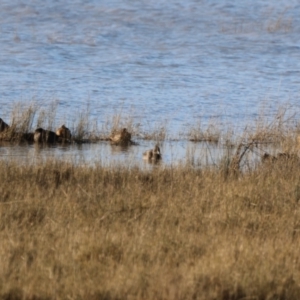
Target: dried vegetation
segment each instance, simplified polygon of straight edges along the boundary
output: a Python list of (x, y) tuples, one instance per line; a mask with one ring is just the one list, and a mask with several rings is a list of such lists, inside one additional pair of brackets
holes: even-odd
[(13, 162), (0, 161), (0, 256), (2, 266), (0, 270), (0, 298), (7, 299), (224, 299), (300, 299), (300, 265), (299, 254), (300, 232), (300, 195), (299, 162), (287, 159), (259, 165), (249, 173), (224, 173), (222, 167), (195, 169), (184, 165), (173, 168), (154, 168), (150, 171), (120, 166), (112, 168), (79, 166), (51, 160), (34, 165), (20, 166)]
[[(297, 132), (283, 114), (280, 122), (272, 122), (252, 131), (246, 130), (218, 163), (196, 168), (187, 163), (169, 167), (161, 165), (146, 169), (119, 164), (110, 167), (82, 165), (55, 160), (40, 161), (34, 164), (19, 164), (15, 161), (0, 160), (0, 299), (191, 299), (216, 300), (259, 299), (300, 300), (300, 261), (299, 254), (300, 232), (300, 160), (298, 155)], [(255, 153), (263, 159), (252, 163), (251, 168), (247, 168), (249, 153)], [(29, 122), (15, 126), (31, 130)], [(278, 147), (267, 153), (265, 147), (271, 144)], [(264, 132), (267, 128), (268, 133), (281, 139), (274, 141)]]

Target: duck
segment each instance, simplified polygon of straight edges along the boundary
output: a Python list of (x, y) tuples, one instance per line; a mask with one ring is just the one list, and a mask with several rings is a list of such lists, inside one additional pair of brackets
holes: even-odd
[(116, 131), (112, 132), (111, 137), (110, 135), (109, 139), (113, 144), (126, 144), (131, 142), (131, 133), (126, 130), (128, 129), (124, 128), (123, 129)]
[(296, 161), (300, 159), (299, 158), (298, 155), (294, 153), (290, 153), (282, 152), (283, 153), (279, 153), (276, 155), (272, 155), (268, 153), (264, 153), (264, 154), (261, 158), (262, 162), (271, 162), (273, 163), (277, 161), (287, 162), (288, 160), (292, 160)]
[(72, 136), (71, 133), (70, 129), (68, 128), (64, 125), (61, 126), (61, 127), (56, 130), (56, 135), (61, 138), (64, 139), (70, 140)]
[(34, 142), (39, 143), (55, 143), (57, 140), (57, 136), (55, 132), (49, 130), (45, 130), (42, 128), (37, 128), (34, 133), (34, 134), (33, 138)]
[(154, 162), (156, 162), (161, 159), (161, 154), (160, 147), (156, 144), (154, 148), (154, 149), (149, 150), (143, 153), (143, 159), (146, 160)]
[(10, 126), (3, 121), (1, 117), (0, 120), (0, 132), (2, 132), (8, 129)]

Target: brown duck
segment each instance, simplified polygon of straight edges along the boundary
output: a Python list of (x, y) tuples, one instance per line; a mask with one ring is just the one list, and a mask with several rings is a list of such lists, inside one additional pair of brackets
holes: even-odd
[(72, 137), (70, 129), (68, 128), (64, 125), (61, 126), (61, 127), (56, 130), (56, 135), (61, 138), (63, 139), (70, 140), (71, 140), (71, 136)]
[(112, 133), (109, 139), (114, 144), (126, 144), (131, 142), (131, 133), (128, 132), (126, 128), (121, 129), (123, 130), (116, 131)]
[(143, 159), (146, 160), (154, 162), (160, 160), (161, 158), (161, 153), (160, 149), (158, 145), (155, 145), (154, 149), (149, 150), (144, 153), (143, 154)]
[(9, 128), (10, 126), (7, 124), (0, 118), (0, 132), (2, 132)]
[(39, 143), (55, 143), (57, 140), (57, 136), (55, 132), (47, 130), (44, 130), (43, 128), (39, 128), (35, 130), (33, 140), (34, 138), (34, 142)]

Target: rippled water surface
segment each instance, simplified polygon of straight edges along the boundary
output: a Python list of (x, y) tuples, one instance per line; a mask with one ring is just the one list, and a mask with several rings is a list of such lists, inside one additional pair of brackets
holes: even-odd
[(130, 0), (124, 1), (34, 1), (2, 0), (0, 14), (0, 76), (0, 117), (9, 121), (11, 110), (15, 102), (28, 103), (34, 100), (43, 107), (57, 100), (57, 117), (72, 121), (89, 104), (92, 117), (103, 123), (111, 116), (121, 112), (129, 115), (146, 130), (149, 124), (167, 124), (169, 132), (175, 134), (194, 124), (200, 117), (204, 122), (216, 117), (223, 123), (242, 124), (246, 121), (255, 119), (266, 107), (269, 114), (280, 105), (289, 102), (295, 109), (299, 109), (300, 35), (300, 6), (298, 1), (214, 1), (189, 0), (159, 1)]

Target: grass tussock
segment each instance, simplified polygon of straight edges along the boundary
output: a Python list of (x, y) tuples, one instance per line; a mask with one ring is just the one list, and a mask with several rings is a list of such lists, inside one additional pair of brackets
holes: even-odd
[(138, 135), (140, 131), (140, 125), (139, 123), (135, 123), (133, 117), (130, 115), (123, 113), (123, 111), (120, 111), (106, 120), (102, 131), (105, 132), (105, 136), (108, 136), (115, 132), (117, 132), (123, 129), (124, 128), (133, 135)]
[(33, 136), (29, 133), (32, 131), (34, 119), (38, 109), (35, 104), (31, 104), (24, 108), (19, 104), (17, 104), (12, 111), (11, 117), (11, 121), (9, 125), (9, 128), (1, 132), (0, 133), (0, 141), (22, 142), (26, 140), (32, 140)]
[(252, 20), (240, 19), (232, 19), (228, 21), (221, 20), (219, 25), (220, 29), (220, 33), (227, 34), (243, 34), (258, 33), (265, 34), (263, 33), (272, 34), (286, 34), (294, 31), (295, 29), (293, 17), (290, 13), (290, 8), (284, 8), (283, 11), (276, 11), (272, 9), (268, 12), (266, 10), (265, 14), (261, 15), (261, 18)]
[[(51, 160), (33, 165), (19, 165), (13, 162), (0, 161), (0, 256), (1, 260), (0, 277), (0, 299), (213, 299), (281, 299), (300, 300), (300, 265), (299, 254), (300, 232), (300, 194), (299, 163), (288, 160), (275, 160), (272, 164), (261, 164), (250, 172), (233, 176), (225, 176), (221, 168), (196, 169), (183, 166), (164, 168), (154, 168), (150, 171), (119, 166), (114, 168), (81, 166)], [(240, 147), (239, 156), (243, 151), (244, 147)]]
[(199, 122), (196, 126), (192, 127), (188, 133), (189, 140), (195, 142), (201, 142), (218, 143), (220, 139), (221, 135), (221, 131), (218, 125), (212, 122), (211, 122), (205, 127)]
[(292, 134), (296, 133), (296, 127), (294, 123), (296, 119), (296, 115), (292, 108), (288, 106), (279, 107), (277, 111), (275, 112), (273, 118), (269, 119), (265, 117), (266, 112), (262, 110), (262, 113), (256, 121), (256, 122), (252, 128), (244, 130), (247, 136), (249, 141), (255, 141), (260, 143), (269, 144), (282, 144), (285, 140), (289, 140)]
[(266, 21), (265, 27), (269, 33), (278, 33), (276, 32), (288, 33), (292, 31), (293, 27), (293, 19), (292, 17), (287, 15), (287, 10), (286, 8), (283, 12), (274, 16), (275, 15), (270, 16), (270, 19)]
[(146, 124), (145, 128), (139, 132), (138, 137), (141, 139), (145, 140), (162, 141), (168, 139), (168, 123), (166, 120), (162, 122), (158, 122), (151, 124)]

